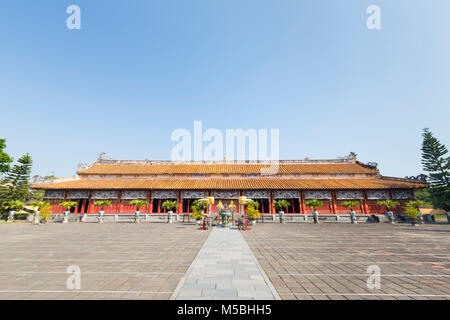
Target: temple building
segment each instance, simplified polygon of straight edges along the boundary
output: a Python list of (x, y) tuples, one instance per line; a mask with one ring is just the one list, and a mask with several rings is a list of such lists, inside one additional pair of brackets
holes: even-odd
[(143, 199), (148, 201), (148, 205), (141, 209), (141, 213), (164, 213), (161, 204), (166, 200), (176, 200), (179, 204), (177, 213), (188, 213), (192, 211), (191, 205), (194, 200), (210, 196), (215, 198), (214, 212), (219, 199), (225, 205), (232, 201), (237, 205), (239, 196), (245, 196), (259, 202), (259, 211), (264, 214), (276, 213), (273, 206), (274, 200), (285, 199), (291, 205), (284, 211), (288, 214), (307, 214), (313, 211), (304, 204), (309, 199), (318, 199), (323, 201), (323, 206), (317, 210), (321, 214), (339, 214), (348, 213), (348, 209), (341, 205), (345, 200), (359, 200), (361, 205), (355, 210), (358, 214), (370, 214), (385, 213), (385, 208), (379, 206), (376, 202), (382, 199), (392, 199), (402, 203), (393, 213), (403, 213), (404, 203), (415, 198), (414, 190), (428, 187), (426, 183), (420, 180), (382, 176), (374, 163), (365, 164), (357, 160), (355, 153), (348, 156), (336, 159), (314, 160), (246, 161), (196, 161), (184, 162), (139, 160), (135, 161), (117, 160), (101, 157), (93, 163), (79, 169), (75, 177), (48, 182), (42, 181), (33, 185), (32, 188), (45, 190), (44, 199), (52, 204), (52, 213), (62, 213), (65, 209), (58, 205), (63, 201), (75, 201), (79, 205), (71, 211), (75, 213), (97, 214), (99, 210), (93, 203), (99, 199), (111, 200), (112, 206), (104, 209), (105, 213), (124, 214), (134, 212), (136, 208), (128, 203), (134, 199)]

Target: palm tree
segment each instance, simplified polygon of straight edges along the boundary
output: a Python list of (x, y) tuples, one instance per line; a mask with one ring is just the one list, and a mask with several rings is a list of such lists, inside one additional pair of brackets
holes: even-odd
[(315, 211), (316, 211), (316, 209), (323, 206), (323, 201), (318, 200), (314, 199), (304, 202), (307, 207), (309, 207)]
[(356, 224), (357, 222), (355, 218), (356, 213), (355, 212), (353, 209), (355, 207), (359, 206), (360, 204), (360, 202), (356, 200), (352, 200), (354, 201), (345, 201), (341, 204), (345, 207), (348, 208), (350, 208), (350, 213), (351, 223)]
[(389, 212), (393, 211), (391, 209), (395, 208), (395, 207), (400, 205), (401, 204), (397, 201), (389, 200), (382, 200), (377, 202), (378, 205), (386, 207), (387, 211)]
[(392, 209), (399, 205), (400, 204), (398, 201), (388, 200), (384, 200), (382, 201), (378, 201), (377, 204), (381, 206), (385, 206), (387, 210), (387, 215), (390, 223), (394, 223), (394, 217), (392, 211)]
[(68, 221), (71, 208), (74, 208), (78, 206), (77, 202), (71, 201), (64, 201), (66, 202), (61, 202), (60, 205), (61, 206), (66, 208), (66, 211), (64, 212), (63, 223), (67, 223)]
[(178, 206), (178, 205), (177, 201), (176, 201), (167, 200), (163, 202), (161, 206), (162, 206), (162, 208), (167, 210), (168, 212), (173, 213), (173, 210), (176, 210)]
[[(305, 205), (309, 207), (313, 210), (313, 215), (314, 223), (319, 223), (318, 216), (317, 208), (322, 207), (324, 202), (316, 199), (312, 199), (305, 202)], [(306, 222), (306, 217), (308, 216), (305, 216), (305, 220)]]
[(345, 201), (341, 204), (345, 207), (348, 208), (350, 208), (351, 212), (354, 212), (353, 208), (359, 206), (360, 204), (360, 202), (355, 200), (353, 201)]
[(67, 209), (66, 210), (66, 211), (70, 211), (71, 208), (74, 208), (78, 206), (77, 202), (73, 201), (64, 201), (66, 202), (61, 202), (60, 205), (61, 206)]
[(148, 205), (148, 201), (144, 200), (134, 199), (136, 200), (132, 200), (131, 199), (130, 204), (135, 206), (138, 208), (136, 208), (139, 213), (140, 209), (140, 208), (145, 206)]
[(94, 206), (99, 207), (100, 207), (100, 209), (99, 213), (104, 213), (103, 211), (104, 207), (108, 207), (112, 205), (111, 201), (107, 200), (99, 200), (94, 202)]
[(283, 199), (279, 200), (275, 200), (274, 202), (274, 206), (275, 208), (279, 213), (282, 212), (284, 213), (283, 209), (289, 207), (289, 202)]

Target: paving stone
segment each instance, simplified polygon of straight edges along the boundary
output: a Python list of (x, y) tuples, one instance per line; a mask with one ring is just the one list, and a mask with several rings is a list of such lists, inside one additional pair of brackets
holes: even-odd
[[(355, 300), (364, 299), (450, 299), (450, 229), (450, 225), (423, 225), (413, 228), (405, 224), (390, 225), (382, 224), (360, 224), (356, 225), (331, 223), (317, 225), (298, 223), (283, 224), (259, 223), (249, 232), (242, 233), (253, 252), (282, 299), (351, 299)], [(381, 290), (367, 288), (366, 282), (369, 276), (366, 269), (372, 265), (378, 266), (381, 271)]]
[[(214, 228), (194, 261), (188, 271), (183, 278), (193, 283), (215, 286), (214, 291), (206, 287), (202, 292), (202, 297), (219, 298), (224, 299), (232, 297), (238, 297), (238, 289), (248, 299), (257, 297), (271, 299), (279, 298), (275, 290), (272, 291), (264, 278), (262, 271), (258, 266), (256, 259), (239, 231), (235, 229), (230, 229)], [(186, 288), (192, 288), (193, 284), (181, 283), (180, 293)], [(186, 295), (175, 292), (171, 298), (178, 299), (183, 299)], [(254, 290), (254, 285), (259, 285), (261, 290), (258, 292)], [(208, 263), (205, 269), (204, 256), (208, 256)], [(232, 246), (224, 250), (224, 243)], [(195, 291), (192, 295), (198, 295)], [(205, 275), (211, 277), (205, 278)]]

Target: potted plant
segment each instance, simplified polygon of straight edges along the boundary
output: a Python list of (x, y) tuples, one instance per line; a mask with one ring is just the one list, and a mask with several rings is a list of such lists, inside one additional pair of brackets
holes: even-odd
[(399, 203), (398, 201), (388, 200), (383, 200), (377, 202), (378, 205), (386, 207), (387, 213), (386, 213), (389, 220), (389, 223), (393, 224), (395, 223), (393, 214), (392, 209), (399, 205)]
[(192, 212), (191, 217), (196, 220), (196, 221), (198, 225), (202, 223), (201, 222), (204, 216), (204, 211), (206, 207), (206, 203), (202, 201), (196, 200), (195, 200), (192, 205), (191, 208), (192, 208)]
[(319, 223), (317, 208), (319, 208), (323, 206), (323, 202), (319, 200), (315, 199), (312, 199), (305, 202), (305, 204), (306, 206), (311, 208), (313, 211), (313, 217), (314, 223)]
[[(100, 201), (95, 201), (94, 204), (96, 207), (100, 207), (99, 213), (98, 220), (99, 223), (103, 223), (104, 209), (104, 207), (108, 207), (112, 205), (112, 203), (108, 200), (98, 200)], [(80, 218), (80, 222), (84, 222), (85, 221), (84, 214), (82, 214), (82, 218)]]
[(173, 201), (167, 200), (162, 203), (162, 208), (166, 209), (168, 214), (168, 223), (172, 223), (173, 211), (174, 209), (175, 211), (178, 207), (178, 205), (177, 201)]
[(421, 206), (425, 206), (430, 205), (426, 202), (421, 200), (416, 200), (414, 201), (410, 201), (406, 203), (406, 210), (405, 208), (406, 213), (412, 220), (411, 224), (413, 225), (411, 226), (417, 226), (417, 223), (422, 223), (422, 214), (419, 207)]
[[(134, 219), (135, 219), (135, 223), (140, 223), (139, 217), (140, 215), (140, 208), (145, 206), (148, 205), (148, 201), (144, 200), (136, 199), (130, 201), (130, 204), (136, 206), (135, 216)], [(164, 203), (163, 206), (164, 208)]]
[[(38, 224), (40, 223), (40, 219), (45, 217), (44, 223), (46, 223), (47, 216), (49, 212), (49, 209), (50, 205), (48, 202), (40, 201), (34, 201), (36, 202), (32, 202), (32, 206), (36, 208), (37, 208), (36, 212), (34, 215), (34, 224)], [(42, 217), (42, 211), (44, 211), (44, 217)]]
[(274, 206), (276, 210), (279, 214), (280, 222), (281, 224), (283, 221), (284, 213), (284, 209), (289, 207), (289, 202), (283, 199), (279, 200), (275, 200), (274, 202)]
[(64, 201), (66, 202), (61, 202), (60, 205), (61, 206), (66, 208), (66, 210), (64, 213), (63, 223), (67, 223), (69, 218), (70, 210), (73, 208), (77, 207), (77, 202), (71, 201)]
[(51, 217), (49, 213), (50, 211), (50, 206), (45, 206), (40, 209), (40, 215), (41, 223), (46, 224), (50, 218)]
[(260, 216), (260, 214), (258, 210), (259, 204), (259, 203), (255, 201), (251, 201), (246, 204), (246, 209), (245, 211), (248, 217), (249, 221), (251, 225), (255, 225), (256, 221)]
[(356, 200), (352, 200), (354, 201), (345, 201), (341, 204), (345, 207), (350, 209), (350, 217), (352, 225), (357, 223), (356, 217), (356, 213), (353, 208), (359, 206), (360, 204), (360, 202)]
[(8, 213), (7, 223), (8, 222), (13, 222), (14, 220), (14, 216), (16, 212), (17, 211), (21, 210), (24, 208), (24, 204), (21, 201), (17, 200), (7, 200), (9, 201), (5, 201), (2, 206)]

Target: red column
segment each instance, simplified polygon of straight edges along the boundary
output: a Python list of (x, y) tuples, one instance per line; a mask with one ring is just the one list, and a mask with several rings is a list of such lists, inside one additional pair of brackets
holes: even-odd
[(270, 213), (273, 214), (275, 213), (274, 202), (273, 196), (273, 192), (271, 190), (270, 192)]
[(336, 206), (335, 193), (333, 190), (331, 193), (332, 209), (333, 214), (336, 214)]
[(158, 208), (157, 212), (160, 213), (161, 213), (161, 199), (159, 199), (158, 202)]
[(305, 214), (306, 213), (305, 208), (304, 198), (304, 194), (302, 190), (301, 193), (301, 197), (300, 201), (301, 199), (300, 205), (302, 213), (303, 214)]
[(363, 191), (363, 197), (362, 206), (364, 214), (368, 214), (369, 212), (368, 206), (367, 203), (367, 196), (365, 191)]
[(178, 214), (182, 213), (183, 205), (182, 207), (181, 191), (178, 191), (177, 196), (177, 202), (178, 206), (177, 210)]
[(147, 208), (147, 213), (152, 213), (153, 209), (152, 192), (150, 191), (148, 192), (147, 193), (147, 199), (148, 203)]

